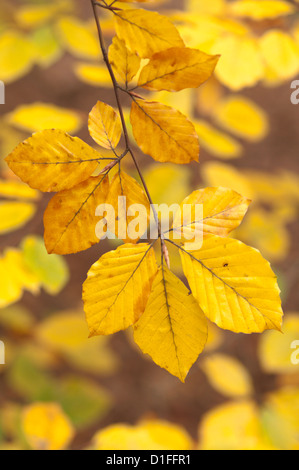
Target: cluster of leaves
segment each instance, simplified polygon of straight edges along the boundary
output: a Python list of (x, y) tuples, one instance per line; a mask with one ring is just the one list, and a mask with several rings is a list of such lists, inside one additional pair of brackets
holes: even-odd
[[(104, 255), (91, 267), (83, 289), (85, 310), (91, 336), (111, 334), (134, 325), (134, 339), (144, 353), (149, 354), (156, 363), (184, 381), (190, 368), (204, 348), (208, 335), (206, 317), (222, 328), (237, 332), (249, 333), (281, 328), (282, 313), (277, 282), (269, 264), (258, 251), (228, 236), (242, 221), (250, 201), (232, 190), (221, 187), (212, 187), (194, 192), (182, 202), (192, 207), (193, 221), (187, 228), (181, 216), (175, 215), (171, 231), (164, 235), (156, 213), (161, 249), (161, 266), (157, 263), (152, 243), (135, 244), (128, 232), (121, 237), (125, 244)], [(95, 210), (100, 203), (110, 203), (115, 209), (118, 196), (126, 196), (129, 205), (136, 203), (147, 206), (149, 221), (151, 197), (141, 175), (144, 192), (139, 183), (121, 169), (123, 158), (130, 154), (140, 175), (138, 164), (132, 150), (119, 96), (119, 88), (132, 99), (130, 118), (134, 137), (138, 146), (156, 161), (183, 164), (199, 160), (199, 142), (195, 127), (189, 119), (179, 111), (160, 102), (149, 100), (136, 93), (136, 87), (157, 91), (178, 92), (186, 88), (197, 88), (212, 75), (219, 57), (186, 46), (174, 24), (166, 17), (154, 12), (141, 9), (121, 9), (105, 3), (101, 4), (114, 15), (116, 34), (107, 53), (104, 45), (101, 28), (96, 11), (98, 4), (93, 4), (102, 52), (113, 83), (118, 105), (118, 112), (105, 103), (98, 102), (89, 115), (89, 131), (96, 143), (112, 152), (108, 156), (60, 130), (45, 130), (35, 134), (17, 147), (6, 159), (11, 170), (32, 188), (57, 193), (50, 202), (45, 212), (45, 243), (49, 253), (68, 254), (84, 250), (98, 242), (95, 232)], [(185, 275), (191, 291), (170, 271), (166, 242), (179, 250)], [(172, 236), (182, 228), (203, 234), (203, 246), (195, 251), (188, 249), (184, 236), (176, 243)], [(147, 63), (141, 69), (136, 86), (128, 88), (139, 69), (141, 59), (147, 59)], [(198, 203), (203, 206), (203, 220), (195, 220), (195, 207)], [(126, 150), (119, 155), (117, 148), (123, 130)], [(121, 212), (116, 214), (116, 227), (123, 217), (126, 225), (130, 224), (129, 217)], [(117, 164), (120, 170), (109, 180), (109, 173)], [(103, 161), (107, 159), (111, 162), (104, 166)]]

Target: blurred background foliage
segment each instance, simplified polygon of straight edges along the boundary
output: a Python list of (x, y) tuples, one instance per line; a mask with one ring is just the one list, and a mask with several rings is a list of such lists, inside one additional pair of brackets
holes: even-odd
[[(273, 331), (258, 335), (235, 335), (210, 325), (208, 346), (184, 385), (142, 356), (132, 341), (130, 331), (113, 336), (89, 339), (81, 301), (81, 285), (91, 264), (117, 242), (105, 242), (83, 253), (64, 257), (46, 254), (43, 241), (42, 215), (49, 198), (21, 183), (9, 170), (3, 160), (14, 147), (33, 132), (48, 128), (58, 128), (88, 140), (87, 115), (98, 98), (114, 104), (109, 77), (101, 59), (94, 21), (88, 3), (76, 0), (2, 0), (0, 8), (0, 79), (6, 83), (6, 104), (0, 106), (0, 243), (0, 338), (6, 345), (6, 365), (0, 365), (0, 449), (299, 449), (299, 365), (291, 364), (292, 342), (299, 339), (299, 284), (298, 217), (299, 193), (298, 155), (298, 108), (290, 103), (290, 82), (299, 76), (299, 24), (298, 1), (212, 0), (149, 1), (147, 7), (161, 11), (176, 23), (187, 45), (222, 56), (214, 78), (198, 90), (148, 95), (180, 110), (194, 121), (201, 143), (201, 163), (188, 166), (161, 165), (140, 154), (145, 178), (155, 203), (180, 203), (193, 189), (208, 186), (228, 186), (254, 201), (236, 237), (259, 249), (269, 259), (278, 275), (286, 315), (283, 335)], [(114, 33), (112, 17), (101, 12), (104, 32), (109, 43)], [(180, 261), (171, 253), (172, 269), (180, 274)], [(122, 8), (131, 8), (132, 4), (122, 3)], [(135, 171), (128, 162), (128, 171)]]

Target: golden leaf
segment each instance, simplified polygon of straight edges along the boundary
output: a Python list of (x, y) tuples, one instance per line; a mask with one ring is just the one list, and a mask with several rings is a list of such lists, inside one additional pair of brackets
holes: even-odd
[(112, 107), (102, 102), (98, 101), (96, 105), (93, 108), (89, 115), (89, 123), (88, 123), (90, 135), (94, 139), (96, 143), (105, 148), (114, 150), (116, 148), (120, 140), (122, 131), (121, 122), (119, 116)]
[(99, 204), (104, 204), (108, 193), (109, 185), (108, 177), (99, 174), (99, 176), (90, 178), (69, 190), (61, 191), (54, 196), (49, 203), (44, 215), (44, 224), (45, 230), (44, 235), (45, 243), (48, 253), (65, 254), (75, 253), (86, 249), (99, 242), (95, 232), (96, 224), (95, 210)]
[(154, 251), (150, 245), (146, 244), (140, 244), (136, 245), (126, 244), (121, 246), (116, 250), (105, 254), (92, 266), (88, 274), (88, 277), (83, 286), (83, 298), (87, 321), (90, 332), (90, 336), (103, 335), (108, 335), (127, 328), (136, 322), (144, 312), (151, 289), (152, 283), (157, 271), (157, 266)]
[(186, 88), (197, 88), (211, 77), (220, 56), (212, 56), (200, 51), (196, 49), (186, 48), (173, 48), (154, 54), (147, 65), (141, 71), (137, 85), (150, 90), (180, 91)]
[(133, 9), (119, 12), (114, 12), (116, 19), (116, 31), (119, 38), (124, 40), (129, 49), (133, 52), (137, 52), (140, 57), (145, 58), (149, 58), (155, 53), (173, 47), (184, 47), (184, 43), (175, 27), (168, 18), (157, 13), (140, 9)]
[(151, 294), (144, 313), (134, 328), (134, 339), (144, 353), (149, 354), (156, 364), (164, 368), (184, 382), (187, 374), (206, 344), (207, 338), (207, 322), (201, 310), (193, 297), (183, 283), (169, 270), (161, 267), (153, 283)]
[(280, 293), (276, 277), (269, 264), (262, 256), (259, 251), (245, 245), (237, 240), (215, 236), (210, 236), (204, 240), (202, 248), (196, 251), (181, 250), (181, 254), (184, 272), (194, 296), (208, 318), (222, 328), (239, 333), (247, 333), (262, 332), (266, 329), (274, 329), (281, 330), (283, 313), (281, 308)]
[(157, 102), (153, 102), (142, 100), (135, 100), (132, 105), (131, 116), (131, 121), (133, 128), (133, 133), (137, 143), (143, 152), (153, 157), (156, 161), (163, 162), (170, 162), (182, 164), (190, 163), (193, 160), (198, 161), (199, 157), (199, 143), (197, 134), (193, 125), (182, 113), (170, 107)]
[(85, 180), (93, 173), (102, 157), (98, 152), (77, 137), (72, 137), (65, 133), (59, 130), (45, 130), (36, 134), (17, 146), (15, 150), (5, 159), (11, 170), (32, 188), (47, 192), (66, 190)]

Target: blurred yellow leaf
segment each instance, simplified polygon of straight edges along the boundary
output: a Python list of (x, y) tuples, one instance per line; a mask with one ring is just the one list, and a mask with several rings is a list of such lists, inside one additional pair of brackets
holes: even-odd
[(272, 79), (275, 78), (279, 80), (287, 80), (296, 75), (299, 71), (299, 46), (289, 34), (279, 30), (270, 30), (263, 35), (260, 39), (260, 46), (262, 55), (265, 62), (269, 68), (272, 75)]
[(111, 87), (111, 78), (107, 69), (106, 66), (89, 63), (80, 63), (75, 64), (74, 69), (75, 73), (81, 81), (88, 84), (93, 86)]
[(210, 383), (217, 391), (226, 396), (233, 397), (245, 397), (249, 395), (253, 392), (253, 387), (249, 373), (241, 363), (232, 357), (221, 354), (214, 354), (202, 360), (200, 364), (201, 367), (207, 376)]
[(97, 144), (105, 148), (114, 150), (117, 146), (121, 137), (122, 130), (121, 123), (119, 116), (112, 107), (102, 102), (98, 101), (96, 105), (93, 108), (89, 115), (89, 121), (88, 125), (90, 134)]
[(253, 187), (252, 189), (251, 185), (250, 178), (247, 178), (243, 173), (232, 166), (227, 164), (212, 162), (208, 162), (201, 166), (201, 173), (205, 184), (214, 187), (222, 186), (233, 190), (247, 198), (253, 199), (254, 195)]
[(299, 314), (295, 313), (291, 313), (286, 315), (283, 326), (283, 335), (278, 335), (273, 332), (267, 332), (260, 338), (259, 347), (259, 358), (264, 370), (269, 373), (289, 373), (298, 374), (299, 368), (291, 360), (296, 351), (292, 347), (294, 343), (299, 341)]
[(230, 13), (238, 17), (246, 17), (250, 18), (254, 20), (262, 20), (266, 18), (275, 18), (281, 16), (292, 14), (295, 10), (294, 6), (290, 3), (285, 1), (279, 0), (239, 0), (231, 3), (228, 8), (229, 8)]
[(215, 74), (220, 81), (229, 88), (233, 90), (238, 91), (245, 87), (254, 86), (257, 82), (263, 78), (265, 67), (263, 59), (259, 49), (259, 45), (256, 39), (248, 37), (244, 38), (236, 35), (227, 35), (216, 40), (210, 50), (210, 53), (215, 54), (220, 54), (221, 58), (216, 69)]
[(271, 446), (264, 437), (263, 434), (258, 412), (255, 404), (251, 401), (242, 401), (240, 402), (232, 402), (213, 409), (204, 416), (199, 428), (200, 438), (199, 442), (201, 450), (272, 450)]
[(19, 129), (34, 132), (42, 131), (45, 129), (52, 129), (57, 128), (67, 132), (76, 132), (82, 125), (82, 121), (78, 113), (68, 109), (62, 108), (49, 104), (37, 102), (29, 105), (23, 105), (16, 108), (6, 117), (9, 123), (19, 128)]
[(110, 350), (108, 346), (107, 337), (88, 338), (88, 330), (83, 312), (63, 311), (52, 315), (39, 324), (35, 330), (35, 335), (41, 345), (45, 346), (51, 350), (63, 355), (67, 361), (71, 363), (76, 369), (81, 369), (85, 371), (97, 374), (107, 374), (111, 373), (115, 370), (117, 363), (116, 358)]
[(297, 450), (299, 443), (299, 387), (288, 387), (273, 392), (267, 396), (267, 399), (262, 409), (263, 426), (269, 437), (276, 447), (282, 450)]
[(264, 138), (267, 134), (269, 130), (268, 118), (264, 111), (252, 101), (247, 98), (237, 95), (238, 96), (231, 95), (220, 102), (218, 106), (215, 109), (214, 116), (218, 124), (219, 124), (234, 134), (247, 140), (254, 141), (258, 141)]
[(28, 202), (0, 202), (0, 234), (8, 233), (21, 227), (31, 219), (35, 213), (36, 209), (34, 205)]
[(243, 151), (241, 144), (237, 140), (215, 128), (208, 123), (203, 120), (193, 120), (194, 125), (197, 133), (199, 137), (200, 145), (213, 155), (222, 159), (230, 159), (239, 158)]
[(181, 428), (174, 424), (159, 420), (150, 420), (144, 421), (135, 426), (123, 424), (116, 424), (103, 429), (96, 434), (93, 439), (93, 447), (97, 450), (190, 450), (194, 447), (191, 437)]
[(100, 47), (95, 33), (88, 23), (80, 20), (74, 17), (66, 17), (60, 18), (57, 23), (57, 29), (61, 41), (64, 47), (71, 53), (77, 57), (81, 58), (94, 59), (100, 57)]
[(137, 52), (140, 57), (146, 58), (150, 58), (154, 53), (174, 47), (183, 47), (184, 44), (177, 30), (168, 18), (157, 13), (140, 9), (130, 10), (115, 12), (116, 22), (116, 31), (119, 38), (124, 40), (129, 49), (133, 52)]
[(161, 267), (153, 283), (152, 290), (144, 313), (134, 327), (134, 340), (145, 354), (149, 354), (155, 363), (164, 368), (184, 382), (189, 370), (203, 350), (207, 339), (207, 323), (205, 317), (186, 287), (174, 274)]
[(15, 31), (11, 30), (0, 35), (0, 61), (1, 79), (6, 83), (12, 82), (20, 78), (30, 70), (33, 65), (35, 57), (35, 52), (29, 40), (23, 35)]
[(71, 441), (74, 435), (74, 430), (69, 420), (60, 407), (60, 406), (54, 403), (35, 403), (35, 404), (25, 407), (23, 411), (22, 422), (22, 427), (26, 438), (31, 447), (36, 450), (62, 450), (67, 448)]

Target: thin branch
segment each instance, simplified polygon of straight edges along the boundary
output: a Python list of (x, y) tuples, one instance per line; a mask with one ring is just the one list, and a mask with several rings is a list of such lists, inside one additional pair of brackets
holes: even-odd
[[(98, 6), (108, 9), (113, 12), (116, 9), (112, 7), (113, 1), (109, 7), (105, 1), (104, 4), (91, 0), (92, 7), (96, 23), (100, 45), (104, 61), (110, 75), (112, 82), (117, 105), (122, 125), (124, 137), (125, 138), (126, 150), (124, 154), (118, 158), (118, 163), (127, 153), (130, 153), (139, 176), (152, 209), (158, 229), (158, 234), (161, 241), (162, 256), (164, 257), (168, 267), (169, 265), (169, 259), (168, 252), (161, 229), (161, 225), (149, 191), (130, 143), (129, 135), (125, 120), (120, 97), (119, 92), (121, 91), (128, 92), (119, 86), (110, 63), (99, 19), (96, 8)], [(132, 92), (128, 93), (133, 100), (133, 94), (139, 98), (139, 96)], [(109, 171), (110, 164), (104, 169)], [(114, 166), (117, 162), (113, 162)]]

